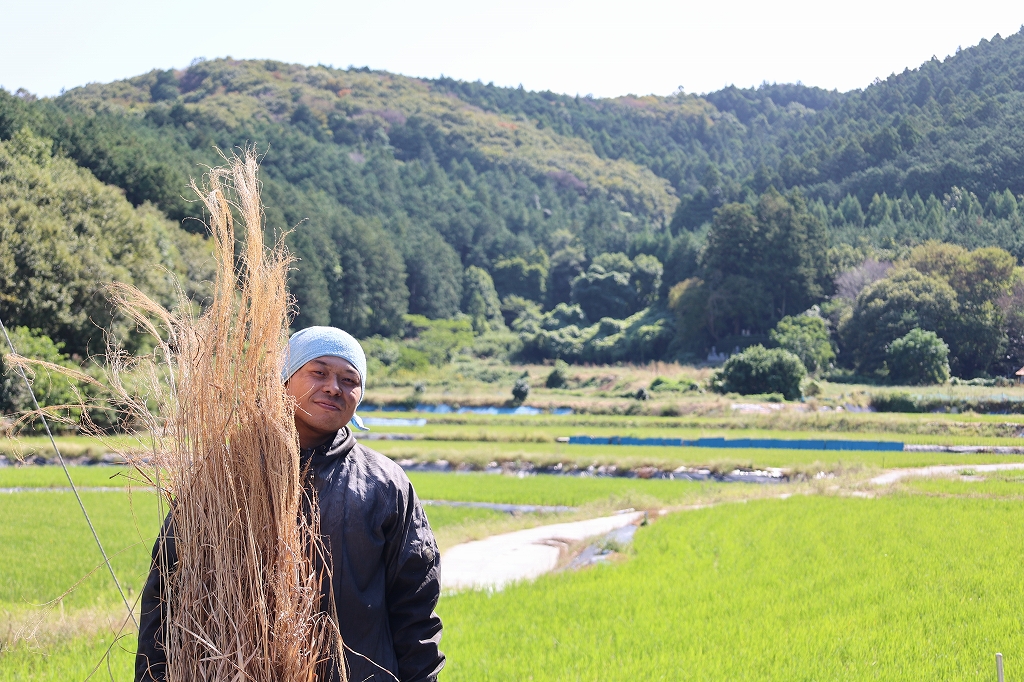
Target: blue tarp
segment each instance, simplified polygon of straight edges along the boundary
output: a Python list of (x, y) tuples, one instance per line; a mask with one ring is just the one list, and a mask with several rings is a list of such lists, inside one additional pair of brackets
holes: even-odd
[[(429, 404), (418, 404), (414, 407), (392, 406), (377, 407), (372, 405), (365, 405), (360, 408), (360, 412), (371, 412), (375, 411), (390, 412), (418, 412), (436, 414), (447, 414), (455, 412), (459, 414), (508, 415), (539, 415), (545, 413), (542, 409), (530, 406), (508, 407), (501, 406), (467, 407), (455, 408), (446, 404), (433, 405)], [(561, 416), (574, 414), (572, 408), (553, 408), (549, 413)]]
[(685, 440), (677, 438), (651, 438), (570, 436), (569, 444), (594, 445), (674, 446), (683, 446), (713, 448), (793, 449), (820, 450), (903, 451), (903, 443), (891, 441), (835, 440), (799, 439), (794, 440), (776, 439), (747, 439), (701, 438), (694, 440)]

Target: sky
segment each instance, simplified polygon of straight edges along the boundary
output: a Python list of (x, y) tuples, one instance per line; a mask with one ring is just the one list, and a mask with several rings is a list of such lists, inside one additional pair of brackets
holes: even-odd
[(475, 0), (346, 0), (236, 1), (182, 0), (158, 3), (141, 0), (32, 0), (0, 0), (0, 85), (9, 91), (22, 88), (44, 97), (91, 82), (109, 82), (160, 68), (185, 68), (195, 57), (267, 58), (310, 65), (363, 66), (419, 77), (451, 76), (458, 79), (600, 97), (634, 94), (706, 93), (731, 84), (744, 88), (765, 82), (795, 82), (844, 91), (868, 86), (873, 80), (978, 43), (981, 38), (1017, 33), (1024, 22), (1024, 2), (977, 0), (973, 2), (881, 0), (797, 0), (713, 2), (654, 0), (519, 0), (513, 4)]

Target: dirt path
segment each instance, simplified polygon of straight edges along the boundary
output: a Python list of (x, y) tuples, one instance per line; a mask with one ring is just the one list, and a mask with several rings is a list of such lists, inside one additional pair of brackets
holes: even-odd
[(870, 482), (877, 485), (888, 485), (909, 477), (929, 477), (954, 475), (961, 471), (969, 470), (978, 473), (982, 473), (1006, 470), (1017, 470), (1024, 469), (1024, 463), (1016, 463), (980, 464), (940, 465), (916, 468), (890, 470), (871, 479)]
[(604, 535), (616, 529), (639, 522), (643, 518), (644, 512), (626, 512), (611, 516), (581, 521), (555, 524), (498, 535), (452, 547), (441, 556), (441, 584), (443, 590), (450, 591), (471, 588), (500, 589), (514, 581), (535, 578), (555, 568), (562, 552), (569, 545), (592, 537)]

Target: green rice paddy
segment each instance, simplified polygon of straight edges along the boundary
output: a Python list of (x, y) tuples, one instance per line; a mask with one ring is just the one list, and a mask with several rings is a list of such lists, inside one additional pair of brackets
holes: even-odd
[(446, 597), (439, 608), (446, 625), (444, 644), (449, 657), (448, 680), (845, 680), (994, 679), (994, 653), (1004, 653), (1009, 679), (1024, 668), (1024, 578), (1020, 566), (1024, 535), (1020, 532), (1021, 506), (1017, 501), (896, 495), (875, 499), (814, 496), (726, 505), (668, 516), (636, 534), (635, 555), (626, 561), (570, 574), (556, 574), (494, 594), (475, 592)]
[[(421, 498), (582, 507), (593, 512), (623, 506), (672, 508), (696, 502), (721, 502), (717, 506), (665, 515), (639, 531), (632, 549), (621, 560), (575, 573), (554, 574), (495, 593), (473, 592), (444, 596), (438, 609), (445, 623), (443, 646), (449, 661), (443, 680), (779, 680), (972, 679), (994, 677), (994, 652), (1005, 655), (1009, 680), (1024, 666), (1024, 575), (1019, 566), (1024, 547), (1024, 472), (977, 475), (965, 464), (960, 477), (905, 480), (873, 500), (843, 496), (829, 485), (750, 486), (639, 479), (415, 473), (410, 476)], [(1, 622), (0, 680), (84, 680), (95, 668), (99, 679), (131, 679), (133, 635), (113, 641), (122, 609), (72, 494), (42, 490), (0, 496), (0, 611), (9, 622)], [(159, 520), (155, 494), (137, 491), (82, 494), (131, 599), (141, 587)], [(509, 529), (517, 524), (547, 522), (573, 517), (515, 517), (487, 509), (430, 506), (426, 513), (439, 538)], [(55, 467), (0, 468), (0, 488), (66, 486), (63, 472)], [(109, 487), (125, 484), (115, 467), (74, 467), (71, 474), (80, 485)], [(39, 614), (43, 604), (51, 604), (36, 639), (12, 643), (11, 633)], [(800, 493), (786, 499), (736, 499), (784, 491)]]

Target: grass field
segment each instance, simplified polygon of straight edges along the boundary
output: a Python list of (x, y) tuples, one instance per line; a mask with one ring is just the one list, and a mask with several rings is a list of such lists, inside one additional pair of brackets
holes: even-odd
[[(110, 648), (109, 661), (115, 680), (130, 679), (134, 643), (131, 635), (111, 647), (125, 613), (72, 494), (45, 490), (68, 485), (63, 470), (56, 466), (0, 467), (0, 487), (41, 488), (39, 492), (0, 494), (0, 638), (0, 681), (29, 680), (84, 680), (101, 661), (97, 679), (108, 679), (106, 652)], [(412, 474), (417, 489), (424, 498), (533, 504), (591, 505), (579, 514), (527, 514), (516, 516), (487, 509), (432, 506), (425, 509), (442, 550), (458, 542), (545, 523), (568, 520), (609, 509), (613, 503), (673, 498), (664, 484), (675, 484), (675, 490), (708, 488), (683, 482), (618, 479), (577, 479), (548, 477), (536, 487), (514, 477), (475, 474), (451, 476), (438, 474)], [(136, 491), (131, 494), (83, 492), (83, 500), (112, 559), (112, 563), (131, 600), (137, 597), (149, 564), (149, 555), (159, 523), (155, 494)], [(73, 481), (82, 486), (117, 487), (127, 483), (118, 466), (70, 466)], [(21, 628), (40, 626), (31, 642), (14, 641)], [(74, 586), (74, 590), (60, 602), (54, 601)]]
[[(106, 609), (121, 604), (115, 592), (110, 589), (110, 576), (101, 566), (102, 560), (73, 495), (67, 493), (27, 492), (0, 496), (0, 548), (0, 602), (6, 610), (19, 610), (43, 604), (56, 599), (83, 577), (92, 574), (78, 585), (63, 601), (65, 607), (71, 609), (94, 608)], [(159, 526), (155, 495), (151, 493), (136, 493), (130, 497), (119, 493), (86, 493), (82, 497), (118, 575), (122, 578), (131, 599), (136, 595), (148, 569), (152, 544)]]
[[(994, 652), (1004, 653), (1010, 675), (1024, 656), (1024, 577), (1018, 569), (1024, 538), (1019, 531), (1024, 493), (1024, 473), (1009, 472), (966, 481), (959, 478), (907, 480), (873, 500), (827, 494), (857, 481), (844, 479), (777, 486), (707, 484), (662, 480), (412, 473), (412, 480), (422, 498), (584, 507), (581, 516), (622, 506), (646, 508), (721, 502), (717, 506), (663, 516), (639, 532), (629, 559), (575, 573), (552, 575), (496, 593), (465, 593), (444, 597), (438, 609), (445, 622), (443, 648), (449, 657), (447, 680), (762, 679), (971, 679), (990, 676)], [(134, 639), (130, 635), (114, 644), (120, 602), (105, 571), (95, 571), (45, 616), (33, 640), (13, 641), (15, 630), (39, 618), (38, 606), (53, 600), (99, 565), (99, 556), (71, 494), (44, 491), (0, 496), (0, 681), (83, 680), (99, 664), (96, 679), (130, 680)], [(137, 491), (130, 497), (123, 493), (85, 493), (83, 497), (113, 558), (118, 574), (133, 597), (138, 594), (159, 520), (153, 494)], [(427, 514), (442, 546), (473, 537), (576, 516), (509, 515), (487, 509), (427, 507)], [(64, 484), (63, 472), (53, 467), (0, 468), (0, 487), (45, 487)], [(71, 475), (82, 485), (119, 485), (115, 467), (74, 467)], [(728, 502), (783, 492), (822, 493), (736, 504)]]
[[(958, 477), (921, 479), (910, 479), (903, 482), (902, 486), (911, 491), (930, 495), (980, 498), (1024, 499), (1024, 474), (1018, 471), (987, 474), (974, 480), (963, 480)], [(964, 467), (960, 474), (975, 477), (975, 472), (969, 467)]]
[[(0, 467), (0, 487), (40, 487), (40, 491), (0, 495), (0, 681), (84, 680), (101, 663), (94, 679), (110, 679), (105, 654), (110, 649), (109, 661), (114, 680), (131, 680), (135, 636), (129, 626), (127, 636), (115, 643), (114, 636), (123, 623), (126, 613), (72, 494), (44, 490), (49, 487), (66, 485), (66, 477), (60, 467)], [(112, 564), (131, 601), (137, 597), (149, 567), (150, 551), (160, 523), (155, 494), (137, 491), (132, 494), (83, 492), (83, 501), (112, 560)], [(468, 537), (478, 537), (564, 518), (555, 515), (513, 517), (503, 512), (473, 508), (429, 507), (426, 513), (441, 542), (452, 544)], [(109, 478), (121, 470), (116, 467), (70, 467), (75, 484), (102, 487), (124, 485), (124, 477)]]
[[(84, 680), (106, 651), (125, 618), (125, 610), (72, 494), (43, 491), (0, 495), (0, 621), (0, 648), (11, 649), (0, 655), (0, 680)], [(83, 493), (82, 497), (130, 601), (137, 598), (149, 566), (151, 546), (159, 526), (155, 494)], [(130, 679), (131, 656), (115, 648), (110, 661), (115, 680)], [(36, 629), (35, 637), (27, 643), (19, 639), (23, 628)], [(135, 648), (131, 628), (120, 644), (129, 649)], [(35, 466), (16, 470), (31, 475)], [(95, 679), (108, 679), (105, 663), (102, 676)], [(9, 468), (1, 471), (11, 480)]]
[[(68, 487), (67, 477), (60, 466), (34, 466), (4, 467), (0, 469), (0, 488), (29, 487)], [(129, 485), (140, 485), (128, 478), (128, 472), (124, 467), (112, 466), (70, 466), (69, 470), (75, 484), (79, 486), (98, 487), (125, 487)]]
[(597, 503), (623, 507), (639, 507), (661, 504), (686, 504), (728, 487), (719, 483), (697, 483), (665, 479), (651, 480), (620, 478), (581, 478), (543, 475), (519, 478), (514, 476), (475, 473), (455, 474), (410, 472), (410, 477), (419, 496), (425, 499), (457, 500), (511, 504), (559, 505), (578, 506)]
[[(809, 439), (895, 440), (915, 444), (1024, 446), (1024, 415), (829, 413), (797, 410), (791, 404), (780, 412), (769, 414), (728, 413), (711, 416), (692, 415), (671, 417), (643, 415), (590, 414), (521, 416), (517, 415), (428, 414), (394, 412), (364, 414), (368, 416), (394, 418), (427, 418), (427, 424), (421, 427), (375, 426), (373, 432), (401, 434), (417, 439), (415, 447), (421, 450), (456, 450), (450, 443), (467, 443), (463, 447), (501, 455), (505, 452), (524, 455), (550, 453), (558, 438), (572, 435), (699, 438), (703, 437)], [(82, 436), (61, 436), (57, 441), (67, 457), (97, 459), (116, 449), (131, 449), (133, 443), (126, 439), (98, 440)], [(0, 439), (0, 454), (11, 460), (32, 456), (53, 457), (52, 449), (46, 437), (28, 436), (15, 439)], [(674, 459), (687, 460), (715, 458), (723, 453), (688, 450), (686, 454), (674, 453)], [(381, 449), (397, 446), (371, 441)], [(614, 452), (604, 451), (602, 457), (618, 457)], [(530, 444), (549, 448), (529, 449)], [(745, 458), (757, 457), (748, 453)]]
[(672, 515), (637, 533), (632, 560), (576, 573), (553, 575), (494, 594), (479, 592), (458, 594), (442, 601), (449, 680), (757, 680), (994, 679), (994, 653), (1003, 652), (1011, 676), (1024, 667), (1024, 629), (1019, 615), (1024, 605), (1024, 587), (1019, 558), (1024, 550), (1024, 536), (1020, 532), (1021, 505), (1015, 501), (895, 495), (874, 499), (813, 496), (730, 505)]
[(394, 459), (430, 462), (444, 460), (454, 464), (464, 463), (476, 467), (484, 467), (491, 462), (527, 462), (539, 465), (567, 464), (585, 468), (591, 465), (615, 465), (621, 468), (653, 466), (663, 469), (673, 469), (680, 466), (708, 466), (727, 471), (737, 467), (761, 468), (778, 467), (808, 473), (902, 467), (917, 467), (937, 464), (988, 463), (1024, 461), (1024, 454), (1006, 455), (988, 453), (964, 454), (932, 452), (876, 451), (834, 451), (774, 449), (768, 450), (721, 448), (572, 445), (559, 443), (380, 440), (369, 442), (369, 446)]

